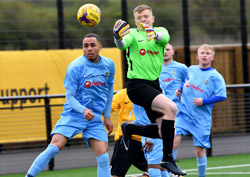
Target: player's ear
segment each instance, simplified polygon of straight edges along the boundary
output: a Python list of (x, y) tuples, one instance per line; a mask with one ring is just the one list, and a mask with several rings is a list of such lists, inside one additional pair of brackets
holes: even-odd
[(99, 44), (99, 51), (103, 50), (102, 49), (102, 44)]

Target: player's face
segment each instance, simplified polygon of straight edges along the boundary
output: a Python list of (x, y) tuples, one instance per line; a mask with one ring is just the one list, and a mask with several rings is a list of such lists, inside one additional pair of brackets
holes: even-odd
[(168, 61), (172, 59), (173, 59), (174, 51), (172, 45), (168, 44), (167, 43), (166, 49), (164, 55), (164, 61)]
[(99, 43), (98, 42), (96, 38), (94, 37), (88, 37), (83, 40), (83, 48), (84, 54), (88, 60), (93, 61), (91, 62), (97, 63), (99, 60), (99, 53), (102, 48), (102, 45)]
[(153, 16), (151, 11), (147, 9), (139, 13), (137, 12), (134, 13), (134, 17), (135, 25), (140, 29), (142, 29), (140, 25), (140, 23), (149, 24), (147, 25), (153, 26), (154, 20), (154, 16)]
[(214, 59), (214, 55), (212, 50), (208, 49), (200, 49), (198, 53), (197, 58), (198, 58), (200, 67), (205, 69), (206, 68), (210, 67), (211, 65), (211, 63)]

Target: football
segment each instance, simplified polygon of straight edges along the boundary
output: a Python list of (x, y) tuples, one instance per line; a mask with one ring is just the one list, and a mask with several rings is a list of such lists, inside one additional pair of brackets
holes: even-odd
[(79, 23), (83, 26), (93, 27), (97, 25), (100, 22), (101, 18), (101, 12), (99, 8), (96, 5), (92, 4), (83, 4), (79, 9), (77, 13), (77, 19)]

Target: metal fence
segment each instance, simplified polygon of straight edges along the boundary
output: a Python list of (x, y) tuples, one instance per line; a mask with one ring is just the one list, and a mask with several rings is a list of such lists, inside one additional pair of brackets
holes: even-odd
[[(0, 156), (5, 156), (5, 158), (13, 156), (17, 158), (17, 154), (23, 158), (29, 156), (25, 153), (29, 151), (34, 152), (41, 151), (41, 148), (45, 148), (50, 141), (51, 140), (50, 133), (57, 120), (60, 118), (60, 114), (63, 110), (63, 102), (65, 101), (65, 97), (64, 93), (59, 95), (48, 95), (8, 97), (0, 97), (1, 102), (11, 101), (18, 102), (27, 101), (37, 99), (43, 100), (42, 105), (30, 106), (20, 106), (20, 104), (15, 104), (15, 106), (5, 107), (6, 106), (0, 107)], [(238, 85), (227, 85), (227, 100), (219, 103), (215, 104), (213, 112), (213, 121), (211, 141), (213, 142), (218, 137), (222, 139), (227, 137), (240, 136), (242, 137), (250, 135), (250, 84), (242, 84)], [(250, 153), (250, 149), (248, 147), (249, 140), (245, 139), (239, 144), (234, 143), (234, 138), (231, 139), (233, 145), (230, 148), (236, 149), (230, 153), (241, 153), (239, 146), (241, 146), (245, 148), (244, 152)], [(74, 150), (74, 147), (81, 147), (86, 146), (81, 137), (77, 135), (76, 137), (67, 143), (66, 147), (70, 147), (72, 151), (79, 152)], [(118, 122), (117, 113), (114, 113), (111, 118), (114, 124), (114, 132), (116, 131)], [(53, 170), (56, 162), (52, 160), (49, 165), (48, 170)], [(54, 103), (57, 98), (61, 100), (62, 104)], [(109, 138), (112, 147), (113, 137), (114, 133)], [(209, 155), (213, 155), (213, 147), (208, 152)], [(16, 167), (11, 167), (13, 172), (15, 172), (14, 168), (18, 168), (18, 164)], [(28, 169), (24, 169), (20, 172), (24, 172)], [(24, 161), (20, 161), (20, 167), (21, 163), (25, 163)], [(30, 165), (30, 160), (26, 165)], [(76, 165), (71, 168), (79, 167)], [(216, 155), (220, 155), (220, 153), (216, 153)], [(69, 163), (67, 167), (71, 167)]]

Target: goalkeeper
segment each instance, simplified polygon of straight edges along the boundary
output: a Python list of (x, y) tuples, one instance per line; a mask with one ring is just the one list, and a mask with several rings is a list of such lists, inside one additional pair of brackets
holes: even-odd
[(130, 100), (137, 105), (143, 106), (147, 114), (150, 119), (151, 123), (158, 123), (144, 126), (134, 125), (126, 122), (121, 125), (123, 133), (122, 141), (125, 149), (129, 148), (131, 134), (135, 134), (147, 137), (156, 138), (163, 138), (163, 158), (161, 162), (161, 167), (168, 170), (177, 175), (186, 175), (186, 173), (177, 166), (172, 156), (173, 142), (175, 131), (174, 127), (177, 108), (175, 103), (161, 93), (162, 91), (159, 85), (159, 77), (162, 69), (163, 59), (165, 49), (170, 39), (168, 32), (164, 27), (153, 27), (154, 19), (151, 7), (144, 5), (139, 5), (134, 10), (134, 21), (137, 28), (130, 29), (129, 24), (122, 20), (118, 20), (115, 24), (113, 29), (114, 41), (117, 47), (122, 50), (126, 49), (128, 65), (127, 82), (127, 92)]

